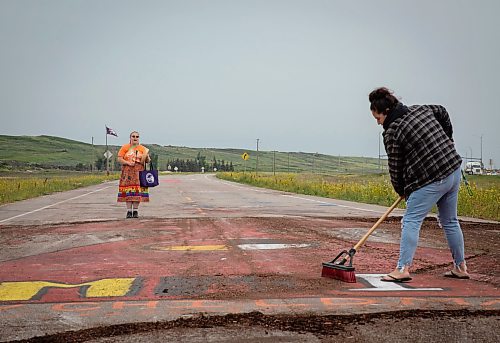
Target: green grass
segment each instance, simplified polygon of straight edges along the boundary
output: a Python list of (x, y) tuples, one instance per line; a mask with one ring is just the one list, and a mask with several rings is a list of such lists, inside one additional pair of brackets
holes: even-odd
[(0, 188), (2, 191), (0, 194), (0, 205), (13, 202), (32, 198), (57, 192), (70, 190), (78, 188), (101, 183), (119, 178), (119, 173), (111, 173), (109, 176), (104, 173), (63, 173), (60, 172), (56, 173), (16, 173), (10, 173), (11, 175), (4, 173), (0, 180)]
[(466, 177), (470, 185), (472, 193), (470, 196), (463, 182), (459, 195), (458, 211), (460, 215), (468, 216), (476, 218), (488, 219), (500, 221), (500, 175), (472, 175)]
[(472, 184), (481, 189), (496, 188), (494, 187), (499, 188), (500, 186), (500, 175), (466, 175), (466, 178), (470, 184)]
[[(230, 173), (217, 173), (218, 178), (262, 187), (291, 192), (352, 201), (389, 206), (393, 203), (397, 196), (392, 187), (388, 175), (380, 174), (363, 175), (359, 174), (341, 175), (298, 174), (284, 173), (279, 173), (275, 175), (271, 173)], [(468, 192), (463, 182), (459, 192), (458, 214), (462, 216), (500, 221), (500, 176), (476, 176), (470, 178), (469, 182), (472, 190), (472, 197)], [(399, 206), (404, 207), (404, 204)]]
[(10, 136), (0, 135), (0, 146), (9, 146), (9, 149), (2, 149), (0, 153), (0, 161), (14, 161), (23, 163), (40, 164), (51, 166), (74, 166), (78, 163), (88, 164), (95, 161), (98, 156), (98, 151), (97, 147), (93, 150), (91, 144), (87, 144), (59, 137), (45, 136)]

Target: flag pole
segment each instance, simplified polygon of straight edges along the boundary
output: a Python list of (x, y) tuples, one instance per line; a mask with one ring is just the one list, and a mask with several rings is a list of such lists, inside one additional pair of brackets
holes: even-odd
[(95, 156), (94, 145), (94, 138), (92, 135), (92, 145), (91, 162), (91, 172), (94, 172), (94, 160)]
[(109, 158), (107, 152), (108, 152), (108, 148), (107, 137), (108, 134), (107, 129), (107, 125), (106, 127), (106, 131), (105, 129), (106, 133), (106, 172), (108, 176), (109, 174)]

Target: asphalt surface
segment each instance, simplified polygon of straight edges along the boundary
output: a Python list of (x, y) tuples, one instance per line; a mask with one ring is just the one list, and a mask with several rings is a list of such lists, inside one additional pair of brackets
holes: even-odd
[(261, 189), (218, 180), (212, 175), (163, 175), (160, 186), (151, 190), (151, 203), (140, 205), (140, 219), (125, 219), (125, 206), (116, 202), (117, 182), (113, 182), (0, 206), (0, 341), (119, 341), (159, 342), (167, 336), (171, 341), (326, 342), (344, 339), (351, 341), (404, 341), (403, 327), (411, 327), (413, 341), (443, 340), (448, 341), (499, 341), (498, 312), (500, 308), (498, 268), (500, 224), (462, 218), (467, 256), (472, 273), (472, 280), (447, 279), (441, 275), (452, 266), (443, 235), (432, 216), (424, 224), (414, 266), (414, 279), (406, 284), (381, 283), (378, 278), (392, 269), (397, 259), (401, 210), (395, 210), (391, 218), (382, 224), (355, 256), (356, 284), (321, 277), (322, 263), (332, 259), (339, 252), (352, 246), (385, 211), (383, 207)]

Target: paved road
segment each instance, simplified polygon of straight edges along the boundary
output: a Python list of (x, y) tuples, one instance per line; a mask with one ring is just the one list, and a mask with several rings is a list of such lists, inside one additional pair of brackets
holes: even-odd
[[(256, 188), (220, 180), (211, 174), (195, 174), (191, 175), (162, 176), (161, 186), (151, 190), (151, 202), (140, 207), (141, 218), (182, 218), (205, 217), (269, 217), (300, 216), (329, 217), (334, 216), (353, 217), (378, 217), (387, 209), (383, 207), (288, 193)], [(37, 198), (0, 207), (0, 225), (33, 225), (78, 222), (115, 220), (125, 218), (125, 205), (116, 203), (117, 181)], [(402, 211), (396, 210), (394, 215), (401, 215)]]
[[(384, 211), (382, 207), (260, 189), (217, 180), (213, 175), (163, 175), (160, 187), (151, 190), (152, 203), (141, 205), (140, 219), (124, 219), (124, 205), (115, 203), (116, 182), (42, 197), (0, 207), (0, 319), (1, 340), (25, 339), (46, 334), (56, 335), (69, 330), (92, 330), (94, 336), (108, 331), (96, 328), (137, 323), (166, 322), (187, 318), (196, 321), (199, 314), (216, 315), (259, 313), (269, 316), (287, 315), (294, 317), (307, 314), (315, 316), (372, 314), (390, 311), (441, 310), (496, 311), (500, 310), (500, 295), (496, 281), (486, 274), (476, 273), (471, 281), (444, 279), (440, 276), (449, 266), (449, 253), (443, 240), (434, 234), (422, 237), (414, 267), (420, 271), (411, 283), (402, 285), (378, 282), (379, 276), (391, 269), (397, 256), (399, 222), (393, 220), (381, 226), (356, 258), (356, 284), (321, 277), (321, 263), (355, 242)], [(492, 259), (489, 253), (479, 248), (468, 251), (470, 259)], [(398, 209), (393, 215), (403, 214)]]

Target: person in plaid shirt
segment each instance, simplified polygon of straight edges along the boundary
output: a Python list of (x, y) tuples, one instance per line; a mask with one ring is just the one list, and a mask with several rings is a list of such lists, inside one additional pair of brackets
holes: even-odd
[(402, 221), (402, 229), (399, 258), (396, 269), (382, 278), (382, 281), (395, 282), (406, 282), (411, 280), (410, 269), (417, 246), (421, 224), (433, 206), (437, 204), (439, 212), (439, 222), (445, 233), (454, 263), (453, 269), (443, 275), (447, 277), (469, 279), (464, 256), (464, 240), (457, 216), (457, 202), (461, 173), (460, 169), (462, 161), (455, 148), (451, 121), (445, 107), (438, 105), (421, 105), (405, 106), (385, 86), (374, 90), (369, 94), (370, 109), (378, 124), (384, 127), (383, 135), (385, 148), (387, 155), (391, 182), (396, 192), (401, 196), (405, 197), (407, 208)]

